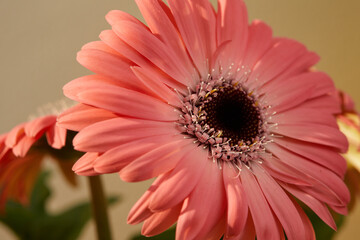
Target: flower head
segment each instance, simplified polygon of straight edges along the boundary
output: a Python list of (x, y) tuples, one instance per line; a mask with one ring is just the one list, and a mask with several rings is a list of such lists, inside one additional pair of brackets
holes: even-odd
[(344, 133), (348, 140), (349, 144), (349, 148), (347, 152), (343, 155), (347, 161), (348, 165), (348, 169), (345, 177), (345, 181), (347, 184), (353, 197), (351, 199), (349, 206), (350, 210), (354, 205), (356, 201), (355, 196), (360, 196), (360, 190), (359, 186), (360, 178), (360, 117), (358, 113), (355, 108), (355, 104), (349, 95), (343, 92), (339, 92), (339, 96), (342, 110), (341, 113), (337, 115), (337, 120), (341, 131)]
[(176, 239), (219, 239), (223, 234), (225, 239), (270, 239), (280, 239), (286, 233), (288, 239), (314, 239), (312, 225), (293, 197), (305, 203), (331, 227), (336, 228), (328, 207), (342, 214), (346, 213), (349, 193), (342, 179), (346, 170), (346, 162), (339, 153), (347, 150), (347, 138), (339, 131), (334, 114), (341, 112), (333, 83), (327, 74), (309, 69), (320, 59), (295, 40), (273, 37), (270, 27), (258, 20), (248, 24), (247, 11), (243, 0), (219, 0), (217, 13), (207, 0), (168, 0), (168, 6), (161, 0), (138, 0), (137, 3), (148, 26), (122, 11), (111, 11), (106, 18), (113, 28), (100, 33), (101, 41), (89, 43), (78, 53), (78, 61), (96, 74), (75, 79), (64, 87), (64, 95), (81, 103), (63, 114), (58, 121), (63, 127), (80, 132), (74, 139), (74, 148), (87, 153), (73, 166), (76, 173), (83, 175), (91, 175), (118, 172), (123, 180), (132, 182), (158, 177), (152, 185), (131, 210), (127, 222), (134, 224), (144, 221), (142, 233), (149, 236), (158, 234), (177, 222)]
[[(29, 199), (30, 194), (36, 179), (41, 169), (41, 164), (45, 155), (51, 153), (50, 149), (61, 149), (65, 144), (67, 130), (57, 125), (56, 120), (57, 116), (53, 115), (47, 115), (16, 126), (10, 132), (0, 136), (0, 209), (2, 210), (7, 200), (10, 199), (18, 201), (23, 204), (27, 204)], [(75, 180), (74, 175), (70, 174), (67, 168), (73, 161), (63, 162), (59, 161), (60, 166), (64, 174), (71, 184), (75, 184)]]

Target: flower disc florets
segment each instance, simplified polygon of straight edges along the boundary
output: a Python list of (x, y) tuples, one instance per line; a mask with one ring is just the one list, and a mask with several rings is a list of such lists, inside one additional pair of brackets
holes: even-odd
[(223, 77), (215, 78), (209, 75), (208, 79), (199, 83), (194, 91), (189, 90), (189, 94), (183, 98), (183, 105), (181, 109), (182, 113), (178, 122), (179, 123), (181, 132), (196, 139), (194, 142), (200, 144), (209, 149), (209, 156), (215, 161), (231, 161), (235, 163), (246, 162), (257, 156), (259, 152), (264, 152), (264, 145), (266, 138), (264, 109), (254, 96), (252, 91), (244, 87), (239, 79), (233, 78), (226, 79)]

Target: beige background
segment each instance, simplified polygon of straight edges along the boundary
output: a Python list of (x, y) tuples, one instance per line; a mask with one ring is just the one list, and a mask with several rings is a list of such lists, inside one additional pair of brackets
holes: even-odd
[[(119, 9), (129, 12), (137, 17), (141, 18), (133, 0), (63, 0), (59, 1), (49, 0), (0, 0), (0, 113), (0, 133), (10, 130), (14, 125), (26, 120), (39, 106), (62, 98), (62, 86), (70, 80), (88, 73), (85, 69), (78, 64), (75, 59), (76, 53), (82, 45), (90, 41), (97, 40), (100, 31), (109, 27), (103, 18), (110, 9)], [(360, 14), (360, 1), (352, 0), (245, 0), (248, 6), (250, 19), (258, 18), (264, 20), (273, 27), (274, 35), (294, 38), (306, 44), (308, 48), (318, 53), (322, 58), (318, 68), (327, 72), (332, 76), (338, 87), (350, 93), (360, 106), (360, 96), (358, 92), (360, 88)], [(147, 187), (150, 182), (130, 184), (121, 182), (116, 174), (104, 176), (108, 193), (123, 194), (124, 201), (111, 209), (110, 214), (115, 239), (126, 239), (141, 226), (126, 226), (126, 216), (131, 206)], [(87, 197), (86, 181), (82, 177), (80, 188), (75, 190), (68, 187), (56, 173), (50, 182), (56, 191), (49, 207), (55, 212)], [(360, 234), (360, 228), (357, 226), (360, 220), (360, 207), (349, 217), (346, 225), (341, 231), (337, 239), (356, 239)], [(95, 239), (93, 226), (91, 222), (86, 228), (80, 239), (85, 240)], [(0, 239), (13, 239), (12, 235), (0, 224)], [(54, 168), (52, 163), (48, 160), (47, 167)]]

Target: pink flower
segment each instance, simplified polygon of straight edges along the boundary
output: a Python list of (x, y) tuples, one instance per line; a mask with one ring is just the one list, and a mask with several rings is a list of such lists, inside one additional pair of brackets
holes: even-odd
[[(20, 124), (15, 127), (8, 133), (0, 136), (0, 209), (3, 210), (5, 204), (8, 199), (12, 199), (20, 202), (23, 204), (28, 204), (28, 199), (36, 179), (41, 169), (41, 164), (45, 155), (49, 153), (49, 147), (59, 149), (65, 145), (66, 133), (66, 129), (56, 125), (56, 120), (57, 116), (49, 115), (48, 116), (40, 117), (31, 121)], [(74, 184), (74, 178), (67, 173), (65, 173), (69, 181)], [(62, 168), (63, 172), (66, 171), (64, 167), (66, 164), (59, 163)]]
[(343, 92), (339, 92), (340, 101), (342, 110), (341, 114), (337, 114), (337, 120), (341, 131), (344, 133), (348, 140), (349, 144), (349, 148), (347, 152), (343, 155), (347, 161), (348, 165), (348, 169), (345, 177), (345, 181), (347, 185), (350, 190), (352, 196), (349, 205), (349, 210), (353, 207), (356, 201), (356, 196), (360, 196), (360, 188), (359, 184), (360, 180), (360, 117), (358, 113), (355, 108), (355, 104), (349, 95)]
[(64, 95), (81, 103), (63, 114), (58, 121), (63, 127), (80, 132), (74, 139), (75, 149), (87, 152), (74, 166), (74, 171), (81, 175), (93, 175), (118, 172), (124, 181), (135, 182), (157, 177), (153, 184), (129, 212), (128, 223), (135, 224), (145, 221), (141, 232), (147, 236), (159, 234), (177, 221), (176, 239), (219, 239), (223, 234), (225, 239), (275, 239), (284, 237), (283, 229), (289, 239), (315, 239), (310, 221), (294, 199), (295, 197), (307, 205), (332, 228), (337, 228), (327, 207), (346, 215), (349, 192), (342, 180), (346, 169), (346, 162), (339, 153), (347, 151), (347, 140), (339, 130), (334, 115), (340, 111), (333, 82), (326, 73), (309, 70), (320, 58), (296, 41), (285, 38), (274, 38), (270, 27), (257, 20), (248, 25), (247, 10), (242, 0), (220, 0), (217, 13), (207, 0), (168, 0), (168, 6), (160, 0), (138, 0), (137, 3), (148, 25), (121, 11), (112, 11), (105, 17), (113, 28), (100, 33), (101, 41), (89, 43), (78, 53), (78, 61), (96, 74), (75, 79), (64, 87)]

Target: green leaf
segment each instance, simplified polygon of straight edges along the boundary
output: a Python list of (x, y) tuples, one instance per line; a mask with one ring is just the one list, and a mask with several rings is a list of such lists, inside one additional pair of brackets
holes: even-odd
[[(0, 221), (9, 227), (20, 239), (29, 240), (76, 240), (84, 226), (91, 217), (91, 208), (90, 203), (86, 202), (82, 203), (70, 208), (59, 214), (49, 214), (46, 210), (46, 203), (51, 195), (51, 191), (46, 184), (49, 174), (48, 172), (43, 172), (38, 178), (31, 195), (29, 206), (25, 206), (13, 201), (8, 201), (6, 205), (5, 215), (0, 215)], [(107, 203), (112, 204), (118, 201), (119, 197), (109, 197)]]

